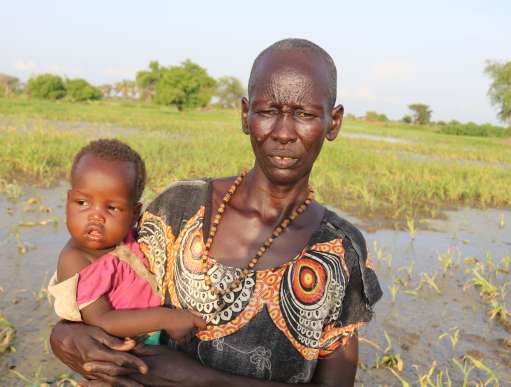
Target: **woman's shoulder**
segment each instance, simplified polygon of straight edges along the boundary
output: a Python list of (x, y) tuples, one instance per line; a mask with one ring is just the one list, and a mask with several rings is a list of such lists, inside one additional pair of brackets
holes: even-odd
[(210, 179), (197, 179), (195, 180), (189, 180), (177, 181), (173, 183), (160, 193), (147, 207), (145, 212), (160, 217), (165, 223), (174, 227), (184, 219), (188, 218), (194, 214), (199, 208), (207, 203), (210, 189)]
[(153, 212), (157, 212), (162, 208), (167, 208), (170, 206), (178, 206), (190, 203), (190, 200), (196, 200), (203, 199), (208, 190), (210, 179), (198, 179), (194, 180), (183, 180), (174, 182), (165, 189), (148, 205), (147, 210)]
[(366, 300), (371, 306), (382, 297), (382, 292), (373, 266), (369, 258), (365, 239), (361, 231), (354, 225), (331, 210), (326, 209), (321, 229), (316, 241), (321, 247), (321, 244), (333, 244), (338, 247), (341, 252), (342, 258), (349, 272), (350, 278), (360, 278), (363, 292)]
[(357, 252), (363, 259), (366, 254), (366, 244), (365, 239), (361, 231), (357, 227), (347, 220), (343, 218), (333, 211), (325, 208), (325, 213), (318, 233), (316, 242), (328, 242), (336, 239), (345, 240), (349, 240), (356, 247)]

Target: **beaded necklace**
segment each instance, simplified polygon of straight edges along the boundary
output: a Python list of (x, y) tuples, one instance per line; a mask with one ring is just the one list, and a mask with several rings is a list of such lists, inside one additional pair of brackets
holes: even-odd
[(243, 269), (239, 277), (231, 283), (224, 289), (214, 286), (210, 277), (207, 273), (208, 269), (208, 263), (209, 253), (217, 231), (218, 226), (221, 221), (227, 205), (247, 174), (247, 171), (243, 171), (235, 180), (233, 184), (228, 190), (224, 196), (221, 205), (218, 207), (217, 212), (213, 219), (208, 238), (206, 242), (204, 252), (201, 258), (202, 270), (204, 277), (205, 284), (212, 293), (218, 297), (228, 294), (237, 287), (238, 287), (248, 274), (250, 270), (254, 269), (258, 261), (270, 247), (275, 239), (279, 237), (287, 228), (291, 222), (295, 220), (299, 215), (303, 213), (313, 200), (314, 192), (309, 186), (309, 193), (304, 201), (290, 216), (286, 218), (278, 225), (274, 229), (270, 236), (259, 249), (254, 257), (249, 262), (246, 268)]

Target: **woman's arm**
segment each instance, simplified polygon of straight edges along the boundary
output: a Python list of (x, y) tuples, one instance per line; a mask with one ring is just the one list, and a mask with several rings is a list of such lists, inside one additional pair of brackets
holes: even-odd
[[(275, 387), (286, 386), (287, 384), (266, 381), (252, 378), (232, 375), (206, 367), (194, 360), (179, 352), (162, 347), (144, 347), (135, 349), (134, 353), (137, 353), (149, 368), (149, 372), (145, 375), (139, 374), (130, 374), (129, 378), (138, 382), (145, 386), (179, 386), (188, 387), (207, 386), (232, 387), (237, 386), (244, 387), (251, 386), (258, 387), (271, 386)], [(348, 339), (344, 346), (340, 347), (329, 357), (319, 361), (311, 384), (304, 384), (304, 386), (343, 387), (353, 387), (356, 373), (358, 357), (358, 337), (354, 335)], [(111, 375), (115, 367), (102, 362), (92, 362), (88, 364), (95, 373)], [(94, 382), (83, 384), (90, 387), (98, 385)], [(116, 378), (112, 379), (116, 383)]]

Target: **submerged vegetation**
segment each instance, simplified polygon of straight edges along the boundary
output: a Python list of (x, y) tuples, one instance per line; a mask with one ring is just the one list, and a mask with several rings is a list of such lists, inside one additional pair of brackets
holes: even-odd
[[(374, 237), (370, 249), (385, 295), (376, 310), (374, 323), (361, 332), (360, 385), (384, 384), (408, 386), (478, 385), (499, 386), (511, 382), (509, 373), (503, 364), (509, 364), (511, 344), (511, 257), (479, 254), (465, 256), (461, 251), (470, 241), (463, 236), (458, 245), (416, 256), (424, 248), (423, 227), (428, 222), (419, 215), (437, 216), (443, 208), (459, 205), (509, 207), (511, 202), (508, 188), (511, 184), (511, 153), (508, 145), (495, 138), (457, 137), (440, 133), (438, 127), (409, 125), (401, 123), (346, 120), (341, 139), (327, 144), (313, 173), (313, 184), (321, 201), (358, 215), (384, 216), (401, 220), (402, 231), (389, 237), (404, 240), (408, 248), (403, 252)], [(5, 248), (13, 266), (7, 266), (9, 273), (22, 262), (40, 263), (45, 255), (58, 250), (58, 243), (50, 248), (34, 236), (49, 233), (66, 235), (60, 207), (48, 203), (28, 185), (51, 186), (67, 176), (74, 153), (93, 137), (119, 137), (134, 146), (146, 160), (149, 176), (146, 201), (174, 180), (203, 176), (235, 174), (252, 164), (249, 139), (240, 131), (238, 113), (228, 110), (189, 111), (179, 112), (174, 108), (124, 101), (104, 101), (85, 104), (0, 98), (0, 194), (7, 204), (5, 211), (8, 227)], [(0, 380), (8, 380), (11, 385), (77, 385), (76, 376), (63, 373), (64, 368), (50, 357), (48, 339), (49, 326), (55, 321), (47, 302), (46, 282), (52, 272), (42, 273), (24, 289), (18, 283), (5, 294), (0, 286), (0, 307), (10, 321), (0, 318), (0, 343), (5, 349), (0, 358)], [(509, 226), (507, 211), (498, 210), (494, 218), (495, 230), (505, 233)], [(471, 324), (491, 330), (491, 339), (483, 337), (488, 334), (469, 329)], [(54, 257), (45, 257), (45, 267), (54, 267)], [(465, 307), (477, 319), (466, 323)], [(39, 365), (39, 359), (50, 359), (49, 367)], [(25, 359), (16, 364), (3, 359)]]
[[(0, 100), (0, 111), (5, 127), (0, 133), (0, 178), (8, 184), (35, 180), (38, 184), (49, 185), (66, 176), (73, 154), (92, 137), (115, 136), (125, 140), (141, 152), (147, 163), (149, 176), (149, 195), (154, 194), (176, 179), (229, 174), (235, 174), (252, 164), (249, 140), (239, 129), (239, 116), (237, 112), (220, 110), (179, 112), (173, 108), (123, 101), (107, 101), (88, 104), (76, 104), (18, 99)], [(508, 145), (489, 138), (454, 137), (438, 133), (435, 127), (418, 128), (412, 125), (389, 123), (365, 123), (347, 120), (343, 131), (349, 135), (327, 144), (313, 173), (313, 184), (321, 201), (342, 209), (368, 215), (380, 214), (397, 219), (407, 219), (409, 231), (413, 234), (413, 217), (420, 215), (435, 216), (440, 208), (459, 205), (482, 207), (505, 207), (511, 204), (509, 189), (511, 185), (511, 153)], [(367, 134), (390, 138), (392, 142), (379, 139), (367, 138)], [(74, 130), (66, 130), (66, 121), (72, 121)], [(357, 133), (366, 133), (365, 137), (356, 138)]]

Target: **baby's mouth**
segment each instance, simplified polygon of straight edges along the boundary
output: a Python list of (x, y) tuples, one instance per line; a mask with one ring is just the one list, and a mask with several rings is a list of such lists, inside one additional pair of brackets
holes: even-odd
[(94, 240), (95, 241), (103, 239), (104, 233), (104, 232), (102, 227), (97, 225), (91, 224), (92, 225), (88, 225), (88, 226), (85, 233), (85, 237), (90, 240)]

